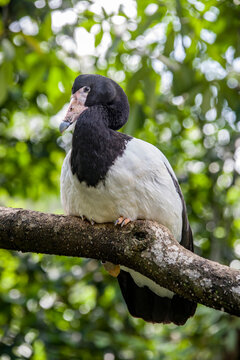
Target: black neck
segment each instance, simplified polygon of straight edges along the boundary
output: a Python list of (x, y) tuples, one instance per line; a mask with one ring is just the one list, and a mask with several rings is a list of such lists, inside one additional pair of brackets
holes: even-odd
[(129, 113), (129, 106), (127, 98), (125, 94), (121, 88), (120, 87), (121, 90), (115, 98), (113, 104), (106, 107), (108, 114), (108, 123), (109, 128), (116, 130), (120, 129), (123, 125), (127, 122)]
[(80, 116), (76, 123), (72, 142), (71, 165), (72, 173), (77, 175), (80, 182), (85, 181), (88, 186), (96, 186), (100, 181), (104, 181), (108, 170), (113, 164), (117, 157), (122, 155), (127, 143), (131, 138), (124, 134), (114, 131), (108, 127), (109, 121), (109, 116), (113, 116), (113, 111), (101, 106), (93, 106), (84, 111)]

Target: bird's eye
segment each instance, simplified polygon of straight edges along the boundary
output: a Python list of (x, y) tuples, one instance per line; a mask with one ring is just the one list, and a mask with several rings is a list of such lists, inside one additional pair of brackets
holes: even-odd
[(83, 87), (83, 91), (87, 93), (90, 92), (91, 89), (89, 88), (91, 87), (85, 86)]

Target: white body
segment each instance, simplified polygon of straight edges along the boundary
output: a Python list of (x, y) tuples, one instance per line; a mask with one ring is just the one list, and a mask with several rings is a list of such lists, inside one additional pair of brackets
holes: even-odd
[[(175, 175), (168, 161), (159, 149), (148, 143), (138, 139), (133, 139), (127, 143), (126, 148), (122, 156), (117, 158), (114, 164), (109, 170), (104, 181), (99, 183), (96, 187), (88, 187), (85, 182), (80, 183), (76, 175), (72, 174), (70, 162), (71, 149), (67, 155), (62, 166), (61, 181), (61, 199), (64, 210), (67, 215), (83, 216), (98, 223), (113, 222), (121, 216), (132, 220), (141, 219), (147, 219), (156, 221), (167, 227), (173, 234), (177, 241), (181, 242), (182, 226), (182, 204), (181, 200), (166, 166), (175, 178)], [(131, 270), (124, 267), (124, 271), (129, 271), (138, 286), (147, 286), (158, 295), (172, 297), (174, 293), (162, 288), (149, 279)]]

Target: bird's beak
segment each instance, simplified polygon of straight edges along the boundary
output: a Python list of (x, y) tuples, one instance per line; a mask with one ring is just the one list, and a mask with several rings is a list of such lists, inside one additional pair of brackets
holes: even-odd
[(68, 108), (66, 115), (62, 123), (60, 124), (59, 129), (62, 134), (70, 125), (71, 125), (77, 120), (83, 111), (87, 109), (84, 105), (86, 99), (87, 98), (83, 99), (83, 93), (82, 88), (72, 95), (69, 107)]
[(60, 132), (63, 133), (71, 124), (71, 122), (69, 121), (65, 121), (64, 119), (63, 123), (62, 121), (59, 127)]

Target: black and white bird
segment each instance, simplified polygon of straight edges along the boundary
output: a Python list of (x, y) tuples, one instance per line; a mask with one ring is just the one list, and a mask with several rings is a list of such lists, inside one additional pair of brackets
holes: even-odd
[[(147, 219), (159, 222), (168, 228), (172, 233), (177, 241), (186, 248), (193, 251), (193, 239), (187, 216), (185, 203), (177, 179), (171, 166), (161, 151), (149, 143), (116, 131), (127, 122), (129, 113), (129, 106), (127, 97), (121, 87), (111, 79), (98, 75), (80, 75), (75, 79), (72, 89), (72, 96), (67, 114), (60, 126), (61, 133), (71, 124), (75, 124), (72, 141), (72, 147), (66, 156), (62, 167), (61, 178), (61, 199), (65, 214), (85, 217), (90, 221), (99, 223), (112, 222), (124, 225), (137, 219)], [(121, 266), (118, 281), (128, 309), (132, 316), (141, 318), (146, 321), (158, 323), (168, 323), (172, 322), (178, 325), (182, 325), (195, 313), (196, 304), (179, 296), (155, 283), (150, 279), (128, 268)]]

